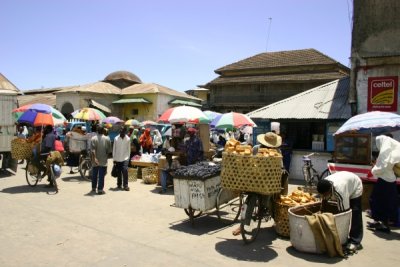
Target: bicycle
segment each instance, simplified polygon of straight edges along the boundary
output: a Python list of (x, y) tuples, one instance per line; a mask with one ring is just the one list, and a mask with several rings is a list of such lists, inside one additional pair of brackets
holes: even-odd
[(78, 168), (80, 174), (83, 179), (91, 180), (92, 174), (92, 161), (90, 155), (87, 150), (83, 150), (80, 155), (79, 159), (79, 163)]
[(280, 194), (267, 195), (263, 195), (258, 193), (250, 192), (246, 192), (241, 194), (240, 198), (244, 198), (247, 194), (246, 200), (242, 206), (240, 213), (241, 213), (240, 231), (243, 241), (247, 244), (253, 242), (256, 238), (259, 232), (261, 225), (262, 218), (267, 222), (274, 218), (273, 212), (275, 199)]
[(47, 175), (45, 174), (49, 175), (49, 178), (55, 190), (55, 193), (58, 193), (58, 187), (56, 179), (54, 172), (54, 163), (52, 163), (48, 166), (50, 166), (49, 170), (47, 170), (46, 163), (46, 161), (50, 153), (43, 153), (41, 154), (40, 155), (40, 164), (45, 167), (45, 170), (40, 171), (34, 163), (33, 161), (28, 159), (25, 172), (26, 172), (26, 180), (29, 186), (34, 187)]
[(302, 169), (303, 171), (303, 176), (306, 183), (306, 186), (311, 187), (317, 186), (317, 182), (331, 174), (328, 168), (326, 169), (320, 174), (313, 166), (311, 158), (313, 156), (318, 154), (316, 153), (310, 153), (312, 154), (304, 155), (302, 158), (304, 164)]

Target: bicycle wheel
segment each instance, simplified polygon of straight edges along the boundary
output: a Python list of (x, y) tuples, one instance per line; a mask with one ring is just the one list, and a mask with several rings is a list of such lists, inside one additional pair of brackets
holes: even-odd
[(218, 219), (223, 220), (227, 219), (229, 220), (233, 220), (232, 223), (236, 222), (240, 214), (240, 212), (242, 204), (242, 198), (241, 194), (238, 198), (231, 199), (233, 194), (234, 194), (231, 190), (227, 189), (221, 188), (218, 193), (216, 201), (216, 211)]
[(26, 180), (29, 186), (33, 187), (36, 186), (41, 176), (40, 177), (40, 173), (30, 160), (27, 160), (26, 171), (25, 169), (26, 175)]
[(84, 159), (80, 162), (79, 167), (79, 172), (82, 178), (84, 179), (91, 180), (91, 173), (92, 165), (90, 160), (88, 159)]
[(241, 224), (240, 225), (241, 233), (243, 240), (246, 244), (253, 242), (256, 238), (259, 232), (261, 223), (262, 216), (261, 215), (262, 205), (260, 196), (256, 194), (250, 194), (246, 199), (243, 209)]

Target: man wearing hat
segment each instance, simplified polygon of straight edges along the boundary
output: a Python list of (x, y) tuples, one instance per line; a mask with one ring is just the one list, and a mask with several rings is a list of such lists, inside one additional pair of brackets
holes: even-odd
[(189, 133), (189, 138), (185, 143), (186, 154), (187, 160), (187, 165), (191, 165), (194, 164), (199, 161), (203, 160), (203, 146), (201, 141), (196, 135), (197, 130), (194, 128), (189, 128), (187, 131), (188, 135)]

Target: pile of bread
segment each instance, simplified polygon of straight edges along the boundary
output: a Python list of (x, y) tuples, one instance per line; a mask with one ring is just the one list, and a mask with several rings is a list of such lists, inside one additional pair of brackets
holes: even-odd
[(289, 195), (281, 195), (279, 200), (277, 201), (280, 202), (282, 204), (292, 206), (296, 206), (316, 202), (316, 199), (309, 193), (299, 190), (295, 190)]
[(240, 142), (234, 139), (231, 139), (226, 142), (224, 150), (225, 151), (229, 153), (244, 155), (251, 155), (252, 153), (252, 147), (249, 145), (241, 145)]
[[(240, 142), (234, 139), (230, 139), (230, 140), (226, 142), (224, 150), (229, 153), (244, 155), (252, 155), (252, 147), (249, 145), (241, 145)], [(256, 156), (269, 157), (282, 157), (281, 153), (276, 149), (266, 148), (259, 148)]]

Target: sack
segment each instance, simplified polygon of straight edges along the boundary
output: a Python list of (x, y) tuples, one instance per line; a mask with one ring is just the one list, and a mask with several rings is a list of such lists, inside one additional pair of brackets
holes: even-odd
[(111, 172), (111, 176), (114, 177), (118, 177), (118, 171), (117, 166), (118, 165), (114, 164)]

